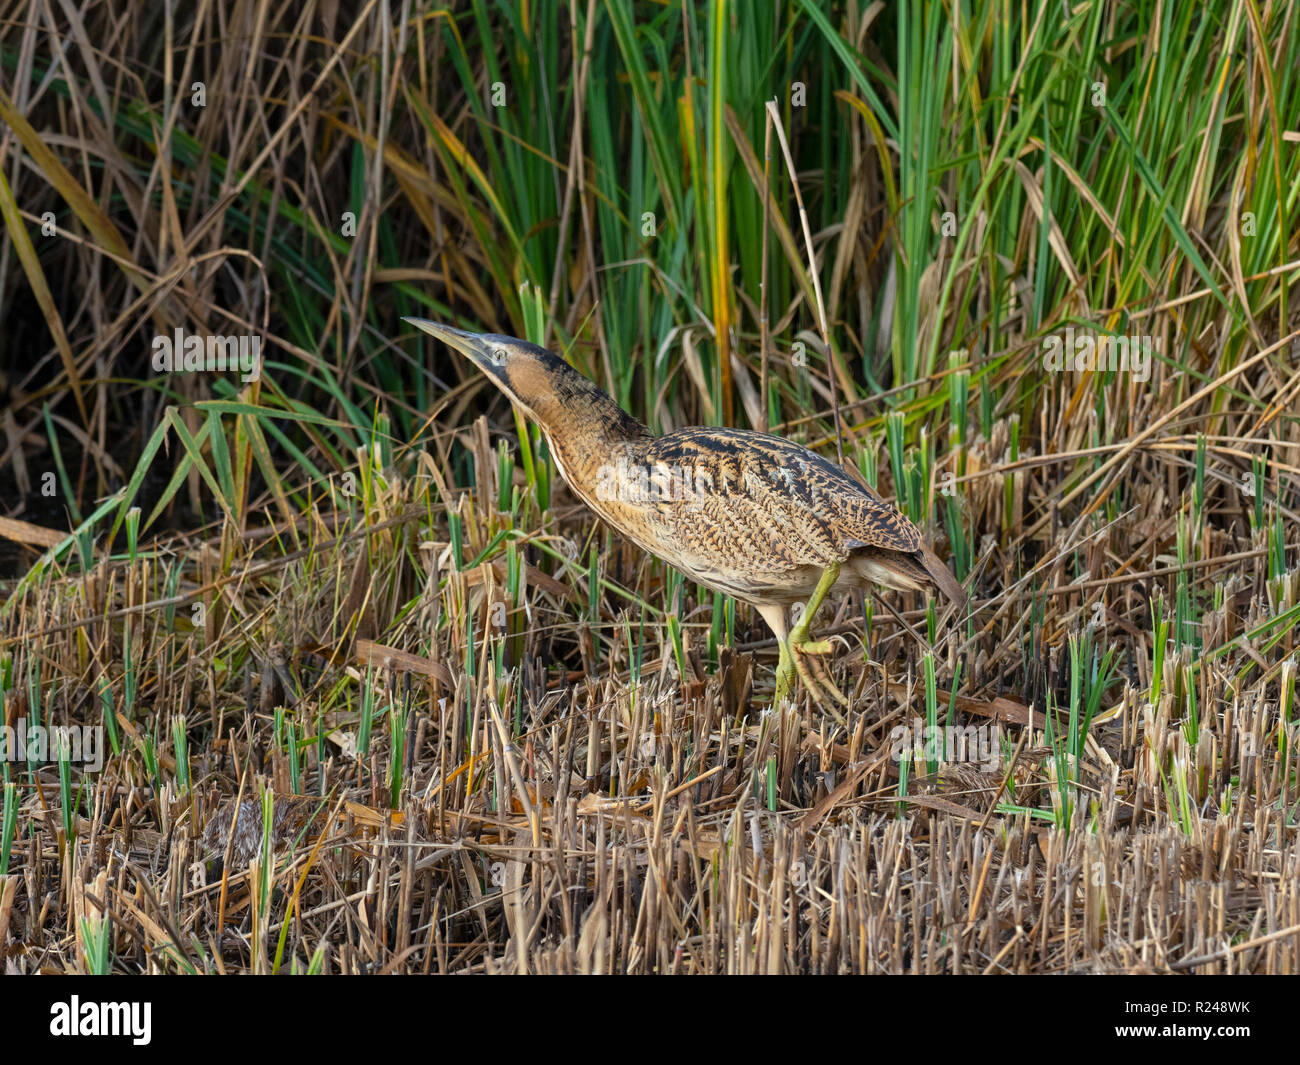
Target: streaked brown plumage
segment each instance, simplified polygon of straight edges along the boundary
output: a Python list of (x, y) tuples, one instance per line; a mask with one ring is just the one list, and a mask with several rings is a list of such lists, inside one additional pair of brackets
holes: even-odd
[(711, 427), (684, 428), (659, 437), (616, 405), (610, 397), (555, 354), (513, 337), (467, 333), (423, 319), (406, 320), (468, 356), (544, 433), (556, 464), (571, 489), (601, 518), (646, 551), (668, 562), (693, 580), (755, 606), (778, 637), (785, 668), (791, 606), (807, 600), (811, 615), (820, 601), (819, 582), (844, 590), (874, 583), (894, 588), (939, 591), (964, 606), (966, 594), (947, 568), (926, 548), (916, 527), (896, 509), (875, 498), (846, 472), (809, 449), (778, 437), (752, 431)]

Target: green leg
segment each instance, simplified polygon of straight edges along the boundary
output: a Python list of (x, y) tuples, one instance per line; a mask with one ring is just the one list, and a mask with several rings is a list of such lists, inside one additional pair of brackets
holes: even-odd
[[(825, 597), (838, 579), (841, 564), (835, 562), (823, 573), (798, 622), (784, 640), (778, 636), (779, 660), (775, 682), (774, 705), (778, 705), (791, 691), (796, 674), (801, 678), (805, 686), (818, 700), (827, 690), (813, 678), (799, 659), (799, 653), (827, 653), (830, 649), (829, 643), (810, 643), (809, 639), (811, 622)], [(831, 689), (830, 694), (842, 705), (847, 705), (847, 700), (838, 692)]]
[[(792, 648), (797, 650), (808, 644), (812, 620), (825, 597), (838, 579), (840, 571), (840, 563), (836, 562), (824, 571), (799, 620), (789, 634), (789, 642)], [(812, 654), (825, 650), (819, 645), (809, 645), (808, 649)]]
[(778, 637), (779, 653), (779, 660), (775, 679), (774, 706), (778, 706), (788, 695), (791, 689), (796, 671), (793, 658), (790, 652), (787, 640)]

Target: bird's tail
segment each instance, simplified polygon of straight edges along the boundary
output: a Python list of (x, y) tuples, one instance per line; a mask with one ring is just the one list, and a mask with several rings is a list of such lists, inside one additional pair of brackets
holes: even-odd
[(919, 552), (920, 560), (927, 573), (945, 596), (964, 609), (968, 602), (968, 597), (963, 587), (939, 558), (930, 550), (924, 548)]

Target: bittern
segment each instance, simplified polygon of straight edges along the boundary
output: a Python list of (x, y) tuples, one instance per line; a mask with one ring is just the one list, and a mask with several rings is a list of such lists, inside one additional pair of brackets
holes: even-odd
[[(617, 405), (611, 397), (554, 353), (515, 337), (471, 333), (423, 319), (404, 319), (468, 357), (543, 432), (559, 472), (578, 498), (614, 529), (695, 581), (755, 607), (778, 639), (779, 655), (774, 703), (786, 696), (797, 673), (815, 695), (817, 688), (797, 655), (827, 650), (826, 645), (808, 643), (811, 619), (832, 588), (855, 589), (871, 585), (942, 593), (963, 606), (967, 599), (960, 583), (924, 544), (917, 528), (900, 511), (877, 499), (839, 467), (799, 444), (761, 432), (719, 427), (687, 427), (659, 437)], [(793, 627), (788, 623), (793, 606), (805, 604)]]

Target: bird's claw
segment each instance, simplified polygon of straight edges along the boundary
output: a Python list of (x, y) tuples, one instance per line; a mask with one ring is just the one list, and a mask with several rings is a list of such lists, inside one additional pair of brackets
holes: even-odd
[(831, 651), (830, 641), (823, 641), (819, 644), (791, 644), (788, 657), (783, 648), (782, 660), (777, 672), (773, 701), (774, 706), (779, 705), (789, 694), (794, 676), (796, 673), (818, 705), (831, 713), (839, 723), (846, 724), (844, 717), (837, 709), (836, 704), (848, 710), (849, 702), (833, 683), (826, 683), (812, 673), (802, 659), (802, 653), (820, 655)]

